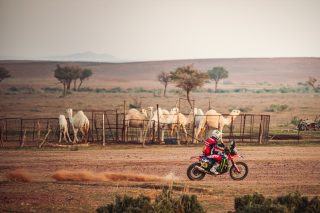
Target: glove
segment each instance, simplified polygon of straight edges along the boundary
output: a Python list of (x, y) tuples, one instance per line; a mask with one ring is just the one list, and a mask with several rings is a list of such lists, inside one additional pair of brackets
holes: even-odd
[(224, 151), (227, 155), (228, 153), (229, 155), (230, 151), (228, 147), (226, 147), (225, 146)]

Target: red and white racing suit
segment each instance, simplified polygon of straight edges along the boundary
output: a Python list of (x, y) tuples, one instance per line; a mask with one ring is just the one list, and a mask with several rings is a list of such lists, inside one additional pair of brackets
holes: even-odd
[(204, 155), (209, 159), (210, 159), (213, 164), (216, 162), (220, 162), (225, 156), (224, 155), (224, 148), (218, 145), (218, 142), (216, 138), (210, 137), (204, 143), (203, 155)]

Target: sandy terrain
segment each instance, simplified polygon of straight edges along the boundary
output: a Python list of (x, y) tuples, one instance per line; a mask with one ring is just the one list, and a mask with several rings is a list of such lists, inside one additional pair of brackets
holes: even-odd
[[(71, 151), (66, 149), (22, 150), (0, 150), (0, 211), (37, 212), (72, 212), (76, 211), (85, 212), (93, 212), (97, 207), (112, 201), (116, 194), (122, 194), (127, 193), (133, 195), (145, 194), (154, 198), (164, 186), (172, 186), (175, 196), (184, 193), (197, 194), (200, 200), (209, 212), (225, 212), (233, 209), (233, 203), (234, 197), (255, 192), (262, 193), (267, 196), (276, 196), (299, 190), (303, 195), (312, 196), (320, 196), (320, 171), (319, 146), (300, 146), (296, 147), (284, 146), (272, 147), (238, 146), (239, 152), (245, 156), (244, 160), (249, 166), (249, 174), (244, 181), (234, 181), (227, 175), (216, 177), (205, 177), (204, 181), (196, 182), (189, 181), (186, 176), (186, 168), (193, 162), (188, 158), (201, 152), (201, 147), (151, 146), (144, 148), (137, 146), (123, 146), (114, 146), (90, 148), (81, 148), (77, 151)], [(93, 173), (106, 172), (126, 173), (151, 175), (159, 177), (170, 176), (175, 178), (173, 184), (165, 181), (100, 181), (87, 182), (79, 181), (56, 181), (51, 177), (55, 172), (62, 169), (72, 171), (86, 170)], [(32, 182), (27, 183), (7, 181), (6, 174), (18, 168), (22, 168), (30, 173)]]

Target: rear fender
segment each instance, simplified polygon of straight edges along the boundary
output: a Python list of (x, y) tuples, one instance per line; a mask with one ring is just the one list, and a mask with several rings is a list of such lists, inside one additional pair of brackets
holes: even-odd
[(199, 160), (199, 161), (203, 158), (200, 156), (194, 156), (190, 157), (191, 161), (193, 159)]

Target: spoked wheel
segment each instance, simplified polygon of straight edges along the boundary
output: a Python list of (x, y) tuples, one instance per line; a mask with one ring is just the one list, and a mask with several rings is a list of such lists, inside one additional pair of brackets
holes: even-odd
[(238, 172), (234, 165), (231, 166), (230, 171), (230, 175), (233, 180), (242, 180), (247, 176), (248, 172), (248, 166), (243, 162), (235, 162), (236, 165), (239, 170)]
[(187, 170), (187, 175), (190, 180), (201, 180), (205, 177), (206, 173), (203, 172), (198, 170), (196, 167), (197, 166), (201, 166), (201, 164), (199, 163), (194, 163), (190, 165)]

